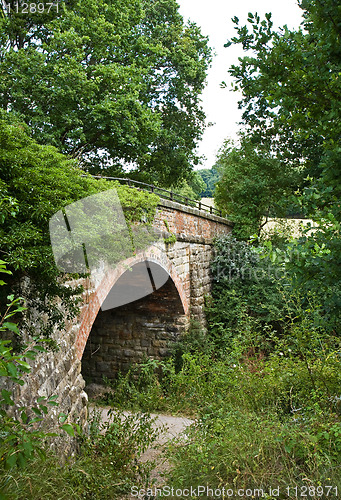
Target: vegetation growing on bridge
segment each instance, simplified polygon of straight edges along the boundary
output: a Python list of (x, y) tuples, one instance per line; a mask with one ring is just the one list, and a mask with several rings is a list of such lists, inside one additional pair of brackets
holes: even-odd
[[(66, 311), (71, 315), (76, 313), (77, 294), (81, 291), (64, 285), (67, 276), (63, 278), (55, 264), (52, 252), (49, 233), (49, 220), (57, 211), (71, 203), (88, 196), (114, 187), (117, 191), (128, 223), (135, 223), (144, 220), (146, 224), (151, 224), (159, 197), (145, 192), (134, 190), (120, 184), (102, 180), (95, 180), (83, 174), (76, 161), (61, 154), (52, 146), (42, 146), (30, 137), (30, 132), (27, 126), (10, 115), (3, 113), (0, 117), (0, 139), (1, 143), (0, 162), (0, 205), (1, 209), (0, 230), (0, 255), (7, 263), (13, 274), (8, 281), (10, 286), (18, 290), (18, 294), (25, 293), (20, 290), (24, 278), (30, 278), (29, 294), (30, 304), (48, 315), (49, 322), (43, 328), (42, 332), (46, 334), (56, 326), (63, 327)], [(56, 307), (55, 297), (62, 299), (61, 306), (65, 306), (65, 312)], [(8, 287), (4, 287), (1, 304), (5, 304)]]
[[(174, 466), (166, 481), (176, 487), (204, 484), (269, 490), (269, 486), (278, 486), (282, 493), (292, 488), (286, 498), (296, 498), (294, 487), (311, 497), (329, 498), (322, 486), (340, 487), (341, 430), (340, 423), (340, 248), (340, 8), (334, 0), (303, 0), (306, 31), (273, 31), (270, 14), (262, 22), (257, 15), (249, 14), (251, 30), (236, 23), (237, 35), (232, 41), (254, 51), (230, 71), (243, 93), (245, 132), (239, 145), (222, 149), (219, 161), (223, 174), (217, 193), (217, 201), (236, 218), (236, 237), (245, 239), (257, 233), (263, 213), (279, 212), (297, 206), (321, 224), (319, 229), (296, 240), (287, 235), (265, 240), (254, 237), (247, 242), (231, 238), (218, 239), (212, 267), (214, 282), (211, 297), (207, 298), (208, 332), (194, 325), (176, 346), (169, 361), (148, 360), (118, 378), (105, 403), (134, 410), (180, 412), (197, 417), (184, 444), (169, 447), (169, 458)], [(108, 88), (121, 69), (129, 97), (119, 100), (119, 116), (128, 116), (127, 130), (123, 119), (113, 134), (121, 158), (130, 160), (130, 150), (137, 143), (140, 165), (147, 165), (148, 174), (171, 184), (174, 179), (168, 161), (175, 159), (175, 177), (183, 166), (186, 178), (188, 144), (194, 144), (190, 126), (183, 147), (177, 147), (184, 127), (178, 127), (172, 93), (157, 96), (166, 103), (135, 99), (139, 77), (155, 91), (155, 85), (168, 76), (161, 71), (154, 83), (149, 69), (160, 61), (182, 72), (181, 84), (197, 75), (193, 100), (186, 101), (186, 107), (194, 103), (196, 121), (201, 119), (196, 100), (208, 57), (206, 42), (192, 25), (186, 35), (172, 2), (150, 2), (130, 47), (149, 56), (136, 68), (129, 64), (133, 52), (129, 51), (122, 67), (96, 68), (97, 46), (89, 49), (85, 78), (77, 83), (91, 86), (97, 68), (101, 83), (108, 68)], [(66, 292), (53, 265), (48, 243), (47, 219), (63, 205), (112, 186), (81, 176), (74, 163), (51, 146), (40, 146), (30, 137), (25, 125), (5, 114), (1, 121), (0, 138), (3, 148), (0, 159), (1, 251), (17, 277), (30, 276), (39, 292), (47, 293), (45, 307), (55, 325), (60, 319), (51, 308), (52, 297)], [(61, 497), (110, 499), (128, 490), (133, 481), (143, 481), (147, 476), (138, 477), (139, 464), (134, 456), (152, 437), (148, 418), (136, 441), (131, 425), (123, 426), (116, 420), (106, 439), (97, 433), (84, 443), (73, 464), (69, 463), (54, 472), (55, 463), (36, 460), (19, 473), (10, 462), (10, 471), (3, 474), (5, 492), (12, 494), (16, 487), (17, 498)], [(71, 9), (64, 17), (48, 20), (55, 34), (61, 26), (59, 39), (37, 25), (40, 37), (30, 39), (32, 44), (46, 36), (44, 52), (14, 50), (2, 60), (6, 78), (19, 55), (41, 71), (39, 58), (50, 54), (53, 65), (66, 46), (73, 49), (64, 78), (69, 85), (56, 87), (67, 99), (69, 113), (74, 103), (70, 78), (76, 76), (72, 69), (81, 50), (77, 44), (82, 34), (82, 50), (88, 44), (83, 21), (76, 30), (76, 38), (70, 37)], [(66, 148), (77, 148), (83, 139), (104, 148), (110, 140), (107, 128), (102, 134), (103, 144), (86, 129), (78, 114), (69, 114), (70, 128), (61, 135), (59, 125), (41, 130), (42, 100), (24, 110), (25, 101), (15, 85), (9, 97), (4, 91), (1, 99), (12, 99), (31, 120), (36, 136), (48, 142), (47, 135)], [(146, 209), (151, 218), (157, 199), (140, 192), (138, 199), (127, 189), (119, 188), (130, 221), (137, 220)], [(102, 107), (91, 106), (91, 120), (109, 119), (107, 113), (113, 110), (104, 99)], [(135, 15), (141, 20), (138, 2), (121, 4), (127, 25)], [(191, 40), (197, 50), (187, 71), (183, 66)], [(141, 139), (134, 125), (146, 119)], [(179, 53), (169, 49), (173, 31)], [(80, 7), (97, 6), (102, 17), (103, 4), (92, 2)], [(85, 11), (91, 30), (96, 24), (92, 15)], [(108, 12), (111, 16), (118, 10), (114, 5)], [(117, 140), (123, 137), (130, 139), (126, 144)]]

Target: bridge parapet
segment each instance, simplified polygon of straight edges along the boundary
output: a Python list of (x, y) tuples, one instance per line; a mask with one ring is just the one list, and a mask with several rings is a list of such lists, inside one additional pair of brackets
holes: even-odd
[(162, 231), (167, 230), (176, 235), (178, 241), (186, 241), (196, 243), (212, 244), (214, 238), (219, 235), (229, 233), (232, 229), (233, 223), (226, 219), (217, 215), (199, 209), (195, 207), (188, 206), (172, 201), (164, 199), (160, 199), (153, 225), (155, 227)]

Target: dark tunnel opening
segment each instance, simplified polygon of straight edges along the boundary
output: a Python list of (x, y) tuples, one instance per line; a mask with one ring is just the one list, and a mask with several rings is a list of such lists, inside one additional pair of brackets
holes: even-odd
[[(112, 288), (104, 304), (106, 310), (100, 310), (92, 327), (84, 352), (82, 360), (82, 373), (87, 383), (103, 383), (104, 377), (110, 380), (115, 379), (119, 371), (126, 373), (130, 367), (148, 357), (156, 359), (163, 359), (169, 355), (171, 343), (175, 341), (184, 331), (186, 324), (186, 317), (179, 293), (171, 277), (158, 265), (154, 263), (143, 262), (135, 265), (124, 273)], [(151, 278), (146, 286), (146, 271)], [(124, 302), (116, 307), (110, 306)], [(128, 300), (140, 296), (137, 300)], [(155, 278), (151, 277), (151, 271)]]

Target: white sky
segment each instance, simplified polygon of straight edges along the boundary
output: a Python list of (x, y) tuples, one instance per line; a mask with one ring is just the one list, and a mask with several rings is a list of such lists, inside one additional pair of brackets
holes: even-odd
[[(228, 68), (233, 64), (238, 63), (238, 57), (244, 56), (240, 46), (233, 45), (228, 48), (224, 48), (224, 44), (236, 33), (231, 18), (237, 16), (242, 24), (246, 24), (248, 12), (257, 13), (263, 18), (265, 13), (271, 12), (274, 26), (282, 26), (287, 24), (289, 28), (297, 28), (302, 20), (302, 11), (297, 4), (297, 0), (240, 0), (235, 2), (227, 0), (176, 0), (180, 6), (180, 11), (185, 21), (189, 19), (199, 25), (203, 34), (209, 37), (211, 46), (216, 54), (214, 58), (207, 79), (208, 83), (202, 97), (204, 110), (207, 116), (207, 122), (212, 122), (216, 124), (206, 129), (201, 143), (199, 147), (199, 153), (207, 158), (199, 168), (210, 168), (214, 165), (217, 152), (222, 144), (224, 139), (228, 137), (235, 138), (239, 128), (238, 123), (241, 118), (241, 112), (238, 108), (238, 93), (230, 91), (232, 79), (228, 73)], [(224, 80), (228, 88), (221, 89), (220, 84)]]

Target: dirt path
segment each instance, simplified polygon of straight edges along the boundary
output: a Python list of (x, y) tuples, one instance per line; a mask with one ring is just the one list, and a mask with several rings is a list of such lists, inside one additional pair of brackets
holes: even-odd
[[(142, 462), (155, 461), (155, 466), (151, 473), (151, 480), (153, 486), (160, 487), (164, 485), (163, 475), (169, 470), (170, 466), (164, 455), (164, 451), (165, 445), (175, 438), (179, 437), (187, 427), (193, 423), (193, 420), (183, 417), (179, 417), (161, 414), (150, 414), (155, 421), (153, 425), (154, 428), (159, 430), (160, 432), (159, 436), (152, 446), (143, 453), (139, 460)], [(91, 413), (91, 408), (96, 408), (96, 411), (101, 411), (101, 418), (102, 422), (107, 422), (111, 419), (108, 415), (109, 407), (99, 407), (91, 404), (90, 411)], [(134, 497), (129, 495), (119, 500), (129, 500), (137, 497)], [(122, 415), (131, 415), (131, 412), (122, 412)]]

